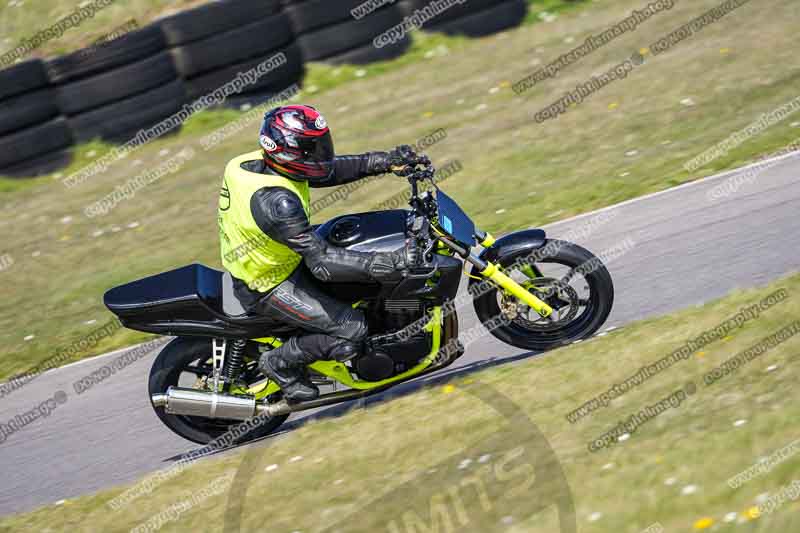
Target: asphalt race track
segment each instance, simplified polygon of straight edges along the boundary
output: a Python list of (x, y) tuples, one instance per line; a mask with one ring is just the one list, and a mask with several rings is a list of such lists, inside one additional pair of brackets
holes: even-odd
[[(721, 297), (735, 289), (763, 284), (799, 269), (800, 261), (800, 152), (782, 158), (772, 167), (740, 183), (732, 194), (710, 201), (709, 192), (742, 174), (743, 170), (699, 181), (602, 210), (607, 222), (596, 226), (580, 243), (597, 254), (626, 241), (633, 246), (608, 265), (615, 283), (616, 297), (614, 311), (605, 327), (618, 327), (635, 320), (658, 315)], [(47, 418), (36, 421), (0, 444), (0, 467), (4, 477), (0, 493), (0, 514), (16, 513), (134, 480), (149, 472), (162, 468), (197, 446), (174, 435), (157, 420), (147, 399), (147, 376), (154, 352), (77, 397), (71, 384), (112, 359), (105, 355), (49, 372), (0, 401), (0, 421), (5, 421), (53, 396), (55, 390), (67, 391), (69, 399)], [(446, 374), (525, 357), (523, 352), (486, 335), (468, 346), (466, 355)], [(568, 237), (568, 232), (593, 220), (597, 212), (547, 226), (549, 237)], [(463, 331), (477, 324), (471, 304), (460, 311), (460, 326)], [(283, 434), (296, 427), (305, 414), (291, 417)], [(328, 413), (342, 412), (339, 406), (327, 409)]]

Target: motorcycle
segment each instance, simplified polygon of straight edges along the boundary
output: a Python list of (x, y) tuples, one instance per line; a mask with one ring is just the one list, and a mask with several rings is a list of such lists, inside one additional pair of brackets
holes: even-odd
[[(243, 442), (274, 432), (292, 413), (378, 394), (400, 383), (443, 370), (466, 352), (458, 333), (458, 308), (471, 301), (481, 323), (499, 340), (522, 349), (540, 352), (592, 336), (605, 322), (612, 308), (614, 295), (612, 279), (603, 263), (586, 249), (566, 241), (548, 239), (541, 228), (516, 231), (498, 239), (476, 227), (468, 215), (436, 183), (434, 167), (425, 155), (396, 173), (407, 178), (411, 188), (409, 208), (339, 216), (315, 228), (316, 233), (334, 245), (360, 251), (394, 251), (414, 242), (417, 259), (401, 280), (382, 283), (326, 283), (322, 289), (364, 311), (370, 331), (361, 354), (347, 362), (321, 360), (307, 366), (312, 382), (332, 389), (312, 401), (286, 402), (278, 385), (260, 372), (257, 359), (298, 332), (290, 327), (247, 312), (235, 297), (231, 275), (197, 263), (112, 288), (104, 296), (104, 304), (130, 329), (175, 337), (157, 355), (149, 376), (149, 396), (157, 417), (171, 430), (194, 443), (207, 444), (251, 420), (260, 420), (232, 441)], [(467, 292), (458, 293), (462, 272), (470, 278)]]

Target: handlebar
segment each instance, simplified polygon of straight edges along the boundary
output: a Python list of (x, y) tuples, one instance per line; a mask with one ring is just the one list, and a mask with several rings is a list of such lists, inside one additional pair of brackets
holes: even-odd
[(392, 172), (398, 176), (407, 178), (411, 188), (411, 197), (409, 203), (416, 211), (424, 207), (420, 204), (419, 189), (418, 185), (420, 181), (429, 180), (434, 184), (435, 169), (429, 157), (424, 154), (417, 154), (412, 152), (404, 155), (402, 166), (392, 167)]
[(418, 154), (406, 160), (404, 166), (393, 172), (398, 176), (408, 178), (409, 182), (413, 182), (433, 178), (435, 170), (428, 156), (424, 154)]

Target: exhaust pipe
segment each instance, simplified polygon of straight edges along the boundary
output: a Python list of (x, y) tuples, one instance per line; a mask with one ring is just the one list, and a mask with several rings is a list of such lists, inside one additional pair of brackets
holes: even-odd
[(163, 394), (155, 394), (150, 397), (154, 407), (165, 407), (165, 412), (169, 414), (215, 418), (246, 420), (266, 410), (258, 409), (255, 398), (246, 398), (206, 391), (184, 388), (171, 387)]
[(151, 402), (156, 407), (164, 407), (167, 414), (244, 420), (260, 415), (274, 416), (285, 415), (300, 411), (322, 407), (370, 395), (377, 391), (347, 390), (324, 395), (314, 400), (289, 404), (285, 399), (271, 404), (257, 402), (254, 398), (248, 398), (192, 389), (174, 387), (170, 386), (165, 393), (159, 393), (151, 395)]

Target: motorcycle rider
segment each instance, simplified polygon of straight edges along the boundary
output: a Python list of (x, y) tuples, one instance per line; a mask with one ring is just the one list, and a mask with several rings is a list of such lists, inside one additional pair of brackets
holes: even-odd
[(336, 156), (329, 128), (323, 116), (309, 105), (290, 105), (274, 109), (265, 114), (260, 133), (261, 150), (239, 156), (228, 163), (221, 192), (218, 217), (223, 265), (233, 276), (235, 294), (247, 311), (296, 326), (303, 332), (263, 355), (259, 361), (259, 369), (279, 384), (287, 401), (304, 401), (316, 398), (320, 392), (308, 377), (305, 366), (319, 359), (345, 361), (358, 355), (367, 334), (366, 320), (362, 311), (329, 296), (318, 287), (319, 282), (371, 282), (400, 279), (415, 260), (413, 248), (408, 242), (405, 249), (389, 253), (358, 252), (334, 246), (317, 236), (309, 223), (309, 188), (338, 186), (369, 176), (399, 170), (416, 161), (417, 156), (409, 146), (402, 145), (389, 152), (370, 152), (360, 155)]

